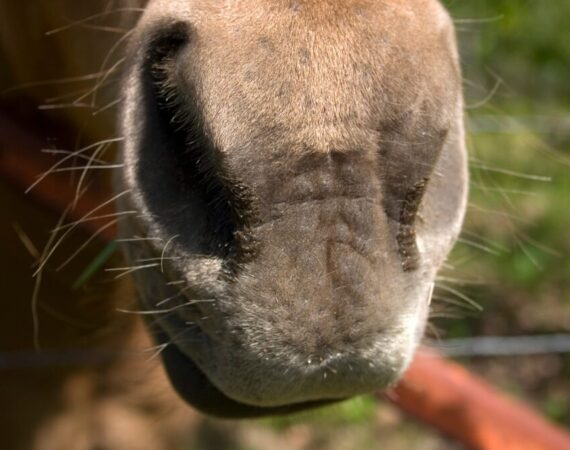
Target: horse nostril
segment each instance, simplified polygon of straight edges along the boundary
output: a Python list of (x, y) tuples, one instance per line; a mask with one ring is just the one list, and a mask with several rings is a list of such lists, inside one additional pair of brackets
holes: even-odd
[(236, 241), (236, 232), (244, 227), (244, 223), (251, 215), (251, 210), (244, 194), (244, 188), (228, 176), (220, 154), (210, 137), (204, 121), (195, 87), (182, 74), (186, 57), (192, 38), (191, 29), (185, 24), (175, 24), (151, 37), (140, 71), (135, 73), (142, 92), (135, 100), (137, 104), (136, 119), (127, 123), (127, 128), (140, 129), (143, 135), (135, 139), (127, 165), (135, 168), (135, 185), (148, 210), (150, 220), (166, 237), (180, 236), (177, 242), (185, 246), (190, 253), (227, 259), (235, 253)]

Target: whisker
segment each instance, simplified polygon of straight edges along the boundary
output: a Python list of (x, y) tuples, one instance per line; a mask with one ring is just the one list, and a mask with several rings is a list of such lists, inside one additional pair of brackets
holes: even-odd
[(18, 222), (12, 222), (12, 226), (18, 237), (22, 243), (25, 248), (33, 258), (37, 260), (40, 256), (40, 252), (34, 244), (27, 233), (23, 229)]
[(507, 247), (494, 240), (483, 237), (476, 233), (472, 232), (468, 230), (462, 230), (461, 235), (469, 236), (477, 240), (482, 243), (486, 246), (493, 248), (501, 252), (505, 253), (509, 253), (511, 250)]
[(162, 258), (164, 257), (158, 257), (142, 258), (136, 259), (136, 262), (144, 263), (145, 262), (160, 262), (163, 260), (167, 260), (174, 261), (183, 259), (183, 257), (176, 256), (174, 257), (168, 257)]
[(147, 353), (152, 352), (151, 356), (148, 358), (147, 362), (151, 361), (157, 357), (170, 345), (171, 345), (171, 342), (167, 342), (169, 343), (165, 343), (154, 346), (144, 350), (143, 349), (143, 353)]
[(170, 342), (164, 343), (154, 347), (148, 350), (152, 350), (152, 349), (156, 350), (151, 356), (148, 360), (149, 361), (159, 356), (168, 346), (173, 344), (175, 340), (180, 343), (183, 342), (192, 342), (195, 340), (184, 339), (179, 338), (190, 330), (190, 328), (184, 328), (183, 330), (172, 337), (171, 338)]
[(75, 155), (84, 153), (90, 150), (110, 143), (119, 142), (124, 140), (123, 136), (119, 138), (113, 138), (100, 141), (82, 148), (74, 152), (69, 154), (57, 162), (53, 165), (38, 178), (25, 192), (26, 194), (28, 193), (56, 169), (60, 167), (66, 162), (73, 158)]
[[(426, 322), (427, 333), (433, 335), (435, 339), (436, 342), (440, 342), (442, 339), (441, 333), (441, 329), (438, 327), (432, 322), (428, 320), (427, 324)], [(428, 339), (423, 339), (426, 340)]]
[(480, 163), (470, 162), (470, 166), (479, 169), (491, 172), (498, 173), (519, 178), (533, 181), (546, 182), (553, 182), (551, 177), (533, 174), (527, 174), (507, 169), (488, 166), (488, 165)]
[(77, 171), (94, 170), (104, 170), (124, 168), (124, 164), (108, 164), (102, 165), (81, 166), (69, 167), (59, 168), (52, 171), (52, 173), (60, 173)]
[(124, 211), (107, 214), (95, 216), (90, 217), (76, 221), (65, 224), (59, 227), (52, 230), (51, 233), (58, 232), (87, 222), (96, 221), (109, 218), (115, 218), (117, 217), (138, 214), (138, 211), (134, 210), (129, 211)]
[[(42, 252), (42, 254), (38, 262), (38, 268), (34, 274), (35, 281), (31, 301), (32, 327), (33, 342), (34, 348), (37, 352), (41, 351), (40, 338), (39, 313), (38, 309), (39, 305), (39, 293), (43, 276), (43, 269), (46, 263), (49, 258), (50, 250), (57, 236), (56, 234), (51, 234)], [(61, 215), (56, 226), (60, 226), (66, 218), (72, 205), (68, 205)]]
[(471, 188), (484, 191), (491, 192), (504, 193), (511, 194), (515, 194), (531, 196), (536, 196), (539, 195), (535, 192), (516, 189), (498, 188), (492, 188), (484, 185), (476, 184), (471, 184)]
[(470, 305), (476, 310), (479, 311), (483, 311), (483, 309), (481, 305), (480, 305), (475, 301), (466, 295), (462, 293), (456, 289), (450, 287), (443, 284), (438, 284), (436, 287), (454, 295), (463, 300)]
[(119, 98), (119, 99), (113, 101), (93, 112), (93, 116), (96, 116), (105, 111), (114, 107), (115, 106), (120, 104), (124, 100), (123, 98)]
[(474, 209), (482, 212), (491, 214), (508, 219), (528, 224), (532, 223), (518, 215), (507, 213), (503, 211), (486, 208), (480, 206), (470, 202), (468, 205), (468, 209)]
[(154, 305), (157, 307), (159, 307), (185, 294), (185, 293), (192, 287), (188, 286), (182, 289), (176, 294), (161, 300)]
[(94, 98), (90, 104), (91, 107), (95, 108), (95, 94), (98, 90), (108, 78), (112, 74), (125, 62), (126, 58), (122, 57), (117, 61), (108, 69), (104, 73), (101, 77), (97, 82), (93, 88), (83, 95), (79, 97), (76, 101), (80, 102), (87, 98), (93, 94)]
[(436, 312), (432, 314), (429, 315), (429, 319), (449, 319), (456, 320), (463, 319), (466, 315), (462, 313), (455, 313), (447, 311), (442, 311), (440, 312)]
[(476, 248), (483, 251), (495, 256), (499, 256), (501, 254), (500, 252), (493, 249), (484, 245), (468, 239), (462, 238), (458, 238), (457, 241), (458, 242), (465, 244), (471, 247)]
[(93, 106), (89, 103), (73, 102), (71, 103), (49, 104), (40, 105), (39, 104), (38, 109), (43, 111), (46, 110), (69, 109), (67, 108), (82, 108), (86, 109), (93, 108)]
[(213, 300), (207, 299), (201, 300), (189, 301), (185, 303), (169, 308), (153, 310), (133, 310), (117, 309), (117, 311), (123, 313), (127, 314), (140, 315), (150, 315), (165, 314), (170, 313), (191, 305), (199, 303), (213, 302)]
[(72, 77), (68, 77), (49, 80), (28, 82), (26, 83), (21, 83), (1, 91), (1, 94), (4, 95), (16, 91), (36, 87), (65, 84), (84, 82), (93, 80), (98, 78), (102, 75), (99, 71), (94, 73)]
[[(41, 262), (38, 268), (34, 273), (34, 278), (40, 272), (56, 250), (66, 237), (76, 228), (78, 224), (76, 224), (73, 226), (68, 228), (57, 241)], [(101, 204), (86, 214), (81, 218), (79, 222), (91, 216), (92, 214), (130, 192), (130, 188), (114, 196), (110, 199)], [(60, 227), (62, 223), (58, 223), (58, 227)], [(52, 238), (56, 236), (56, 234), (52, 234)], [(66, 212), (69, 211), (69, 206)]]
[(504, 20), (505, 16), (504, 14), (499, 14), (501, 15), (498, 15), (486, 18), (477, 18), (479, 19), (467, 18), (463, 19), (459, 18), (454, 18), (453, 20), (454, 24), (478, 24), (483, 23), (483, 24), (501, 21)]
[(116, 268), (112, 268), (104, 269), (108, 272), (116, 272), (121, 271), (123, 272), (119, 274), (113, 279), (119, 279), (129, 274), (142, 270), (157, 267), (159, 266), (158, 262), (153, 264), (149, 264), (130, 267)]
[(525, 233), (517, 233), (517, 236), (522, 240), (542, 251), (556, 257), (564, 257), (563, 253), (558, 251), (543, 244), (533, 239)]
[(543, 267), (532, 254), (527, 248), (517, 235), (515, 235), (515, 241), (517, 245), (532, 264), (540, 271), (544, 270)]
[(104, 154), (111, 144), (108, 143), (104, 145), (97, 148), (91, 155), (90, 159), (84, 167), (79, 179), (75, 190), (74, 205), (76, 205), (79, 200), (80, 196), (81, 189), (88, 172), (93, 165), (93, 160)]
[[(109, 50), (102, 63), (100, 67), (100, 73), (105, 73), (105, 69), (111, 57), (115, 52), (133, 33), (135, 29), (132, 29), (119, 39), (117, 41)], [(99, 85), (95, 87), (93, 94), (92, 104), (96, 104), (96, 99), (98, 90), (101, 85), (101, 82), (104, 81), (104, 75), (101, 75), (102, 79), (97, 83)]]
[(65, 100), (69, 99), (73, 99), (82, 94), (88, 91), (89, 88), (84, 88), (82, 89), (73, 91), (57, 96), (48, 98), (44, 100), (44, 104), (48, 104), (62, 102)]
[(481, 280), (467, 279), (458, 278), (443, 276), (437, 276), (436, 279), (437, 282), (447, 282), (465, 286), (470, 285), (483, 285), (487, 284), (485, 282)]
[(490, 102), (492, 99), (497, 93), (499, 89), (502, 84), (502, 80), (498, 79), (497, 79), (493, 87), (489, 92), (486, 97), (476, 103), (467, 105), (465, 107), (466, 110), (478, 109), (479, 108)]
[(108, 11), (91, 15), (82, 19), (76, 20), (69, 24), (47, 31), (44, 35), (49, 36), (73, 28), (73, 27), (87, 23), (93, 20), (113, 14), (123, 12), (144, 12), (144, 8), (139, 8), (125, 7), (123, 8), (118, 8)]
[(115, 219), (106, 224), (98, 229), (95, 233), (92, 233), (90, 237), (69, 257), (61, 264), (57, 267), (56, 271), (60, 271), (64, 267), (67, 265), (82, 251), (92, 242), (106, 230), (116, 225), (121, 219)]
[(459, 308), (466, 309), (472, 311), (476, 310), (475, 308), (467, 304), (463, 301), (460, 299), (456, 299), (448, 297), (446, 297), (438, 295), (433, 295), (433, 299), (434, 301), (443, 303), (459, 307)]
[(87, 24), (81, 24), (77, 26), (86, 29), (105, 32), (124, 35), (123, 34), (131, 30), (117, 27), (99, 25)]
[(169, 245), (180, 236), (179, 235), (175, 235), (167, 241), (163, 248), (161, 255), (160, 262), (161, 272), (164, 273), (164, 264), (165, 254)]
[[(134, 238), (123, 238), (117, 239), (117, 242), (126, 243), (136, 242), (151, 241), (162, 241), (164, 240), (160, 238), (144, 237), (136, 237)], [(135, 211), (133, 212), (137, 212), (139, 211)]]
[[(81, 154), (77, 154), (74, 152), (68, 150), (58, 149), (42, 149), (41, 152), (43, 153), (55, 155), (70, 155), (74, 156), (79, 159), (82, 159), (87, 161), (91, 161), (91, 158), (85, 155)], [(93, 163), (94, 162), (98, 164), (108, 164), (108, 162), (104, 160), (100, 159), (93, 159)]]

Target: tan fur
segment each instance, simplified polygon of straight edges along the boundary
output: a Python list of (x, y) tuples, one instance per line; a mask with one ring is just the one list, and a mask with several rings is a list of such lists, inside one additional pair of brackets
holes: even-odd
[[(155, 240), (124, 247), (128, 262), (135, 265), (146, 258), (163, 258), (159, 267), (134, 273), (143, 310), (151, 310), (167, 298), (173, 314), (157, 314), (149, 321), (152, 337), (165, 344), (164, 364), (175, 387), (188, 402), (209, 413), (224, 416), (255, 416), (292, 411), (386, 387), (402, 375), (422, 335), (428, 310), (427, 301), (434, 277), (458, 235), (465, 207), (467, 177), (462, 114), (461, 76), (452, 22), (436, 0), (273, 0), (220, 2), (213, 0), (151, 0), (130, 38), (127, 51), (120, 47), (107, 66), (126, 55), (122, 85), (121, 128), (125, 138), (120, 159), (126, 163), (116, 188), (131, 190), (119, 200), (120, 209), (137, 209), (141, 214), (122, 223), (122, 237), (146, 236)], [(103, 394), (94, 388), (130, 378), (144, 363), (117, 362), (104, 375), (73, 369), (50, 392), (66, 400), (58, 413), (50, 410), (33, 426), (39, 429), (34, 449), (80, 448), (81, 442), (98, 442), (91, 429), (102, 429), (109, 448), (170, 448), (164, 433), (149, 433), (133, 447), (114, 436), (116, 421), (123, 421), (134, 435), (151, 428), (139, 399), (155, 388), (165, 397), (158, 404), (179, 410), (181, 404), (168, 389), (161, 369), (153, 381)], [(44, 31), (58, 26), (62, 11), (75, 19), (113, 7), (133, 7), (147, 2), (93, 2), (87, 6), (71, 0), (38, 1), (35, 8), (0, 3), (2, 44), (0, 60), (11, 69), (2, 73), (2, 86), (97, 72), (115, 37), (97, 38), (87, 29), (73, 35), (85, 40), (70, 40), (65, 33), (16, 39), (21, 24)], [(60, 114), (95, 140), (115, 133), (110, 123), (87, 113)], [(150, 343), (133, 316), (122, 317), (115, 339), (118, 345), (138, 349)], [(120, 298), (112, 297), (94, 313), (103, 327), (112, 326)], [(51, 84), (26, 91), (32, 99), (66, 94), (69, 84)], [(74, 329), (69, 335), (89, 341), (87, 348), (95, 348), (108, 338)], [(19, 90), (4, 93), (5, 102), (21, 101)], [(122, 14), (113, 26), (132, 22), (136, 14)], [(39, 55), (37, 59), (21, 57), (27, 53)]]

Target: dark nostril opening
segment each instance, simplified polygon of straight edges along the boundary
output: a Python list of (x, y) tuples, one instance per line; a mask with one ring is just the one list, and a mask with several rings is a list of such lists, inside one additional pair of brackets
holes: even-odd
[(168, 88), (157, 76), (155, 80), (157, 102), (161, 125), (169, 135), (172, 143), (167, 150), (172, 153), (173, 170), (176, 174), (179, 192), (183, 202), (185, 196), (197, 199), (202, 203), (203, 208), (202, 213), (206, 221), (206, 230), (210, 239), (210, 252), (220, 256), (227, 256), (230, 252), (234, 234), (236, 230), (232, 208), (231, 198), (224, 182), (220, 162), (216, 158), (214, 149), (204, 130), (202, 122), (199, 117), (199, 113), (190, 105), (182, 105), (178, 99), (182, 98), (181, 93), (177, 93), (177, 88)]
[(135, 100), (140, 108), (139, 117), (142, 123), (136, 125), (142, 133), (137, 145), (137, 184), (154, 220), (166, 236), (180, 236), (176, 241), (186, 246), (190, 253), (227, 258), (236, 252), (236, 233), (243, 228), (243, 211), (249, 209), (243, 193), (227, 175), (219, 152), (213, 144), (201, 114), (199, 101), (190, 76), (185, 69), (191, 64), (191, 48), (192, 32), (187, 25), (176, 23), (161, 30), (150, 41), (143, 63), (142, 72), (141, 96)]

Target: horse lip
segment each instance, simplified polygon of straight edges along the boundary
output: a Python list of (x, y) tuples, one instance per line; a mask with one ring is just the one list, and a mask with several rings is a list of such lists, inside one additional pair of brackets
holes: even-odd
[(222, 418), (253, 418), (288, 414), (329, 404), (344, 400), (345, 399), (312, 401), (273, 407), (261, 407), (240, 402), (229, 397), (215, 386), (193, 360), (172, 341), (164, 331), (155, 330), (155, 338), (162, 343), (168, 343), (161, 354), (162, 360), (168, 376), (173, 387), (184, 400), (192, 406), (206, 414)]

